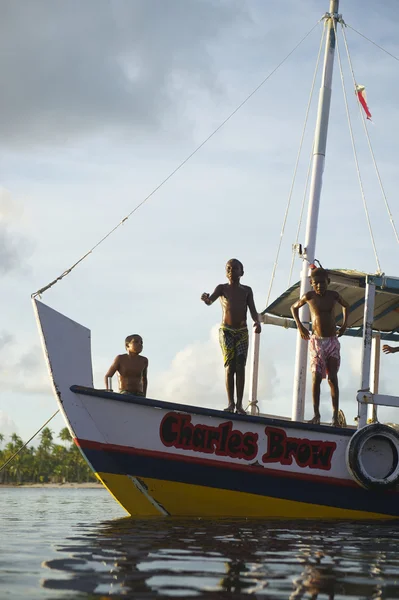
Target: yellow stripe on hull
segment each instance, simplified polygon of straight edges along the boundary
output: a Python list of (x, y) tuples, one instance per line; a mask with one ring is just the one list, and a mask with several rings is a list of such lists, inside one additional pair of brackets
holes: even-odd
[[(168, 512), (171, 516), (214, 517), (293, 518), (342, 519), (359, 520), (396, 518), (390, 515), (357, 510), (345, 509), (253, 494), (183, 483), (139, 477), (139, 481), (146, 489), (146, 493)], [(106, 473), (95, 473), (98, 478), (127, 512), (132, 516), (153, 516), (162, 514), (134, 484), (131, 478), (125, 475), (118, 475)]]
[(159, 516), (160, 513), (134, 484), (131, 478), (125, 475), (118, 475), (106, 473), (94, 473), (100, 481), (108, 490), (118, 503), (132, 516)]

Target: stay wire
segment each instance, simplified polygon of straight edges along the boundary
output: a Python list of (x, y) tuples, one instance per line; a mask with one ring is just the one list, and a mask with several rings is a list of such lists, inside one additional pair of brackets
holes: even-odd
[(399, 62), (399, 58), (394, 55), (378, 44), (357, 30), (351, 26), (349, 24), (345, 23), (346, 27), (347, 27), (351, 29), (356, 33), (362, 37), (381, 50), (385, 53), (393, 58), (397, 61)]
[(227, 124), (230, 120), (257, 92), (271, 77), (288, 59), (316, 28), (322, 19), (320, 19), (311, 29), (295, 46), (285, 57), (239, 105), (230, 113), (214, 131), (210, 134), (159, 184), (129, 213), (114, 227), (105, 235), (87, 252), (76, 262), (55, 279), (45, 286), (34, 292), (31, 296), (35, 298), (41, 295), (69, 274), (101, 244), (122, 225), (142, 206), (165, 184), (219, 131)]
[[(360, 170), (354, 137), (351, 120), (348, 103), (342, 66), (335, 20), (333, 24), (335, 35), (337, 53), (344, 99), (350, 135), (354, 157), (361, 194), (371, 241), (377, 266), (377, 273), (382, 273), (381, 269), (370, 218), (361, 175)], [(356, 86), (355, 80), (354, 82)]]
[(324, 41), (326, 28), (323, 27), (317, 59), (312, 81), (308, 104), (306, 109), (305, 118), (298, 151), (292, 180), (289, 192), (288, 199), (284, 216), (278, 245), (275, 260), (272, 271), (266, 303), (266, 306), (268, 306), (278, 264), (282, 243), (291, 203), (294, 187), (296, 180), (297, 172), (300, 159), (302, 153), (302, 149), (307, 126), (309, 114), (311, 106), (316, 79), (319, 67), (320, 59)]
[[(365, 117), (361, 106), (359, 100), (358, 102), (359, 112), (367, 140), (370, 152), (383, 198), (390, 222), (393, 229), (396, 240), (399, 244), (399, 238), (395, 223), (385, 191), (375, 157), (369, 133), (367, 126)], [(344, 27), (342, 25), (342, 31), (349, 65), (351, 72), (354, 85), (356, 91), (356, 81), (353, 68), (346, 36)]]
[(302, 223), (309, 183), (312, 164), (313, 160), (313, 156), (314, 146), (313, 146), (311, 151), (309, 163), (305, 185), (302, 201), (299, 221), (296, 234), (295, 243), (293, 247), (291, 263), (290, 271), (288, 281), (288, 287), (290, 287), (294, 265), (296, 250), (298, 243)]
[(27, 446), (54, 417), (59, 413), (59, 408), (40, 428), (22, 447), (7, 460), (4, 464), (0, 466), (0, 472), (5, 469), (8, 464)]
[[(379, 171), (376, 162), (371, 142), (369, 138), (369, 133), (361, 107), (359, 106), (360, 113), (365, 130), (368, 141), (371, 154), (385, 202), (391, 224), (396, 238), (399, 243), (399, 238), (394, 221), (383, 186)], [(308, 175), (305, 187), (305, 191), (303, 200), (298, 228), (294, 249), (292, 254), (292, 258), (289, 278), (288, 281), (288, 286), (290, 286), (291, 282), (295, 256), (295, 245), (297, 247), (304, 209), (304, 203), (307, 191), (310, 172), (310, 164), (309, 166)], [(347, 23), (345, 21), (345, 26), (351, 29), (356, 33), (399, 62), (399, 58), (394, 55), (360, 32)], [(350, 54), (347, 42), (344, 24), (341, 22), (343, 36), (347, 52), (348, 60), (351, 69), (353, 72)]]

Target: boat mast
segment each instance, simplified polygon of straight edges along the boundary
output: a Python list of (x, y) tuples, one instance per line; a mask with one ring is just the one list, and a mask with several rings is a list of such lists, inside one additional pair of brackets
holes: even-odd
[[(338, 19), (339, 0), (330, 0), (330, 12), (325, 14), (326, 42), (323, 71), (319, 100), (314, 142), (311, 180), (309, 198), (308, 211), (301, 278), (300, 297), (310, 290), (309, 275), (309, 265), (314, 262), (315, 254), (319, 208), (325, 159), (328, 125), (330, 109), (333, 68), (336, 41), (335, 36), (335, 25)], [(304, 419), (307, 358), (308, 342), (302, 339), (298, 331), (296, 349), (296, 359), (294, 383), (292, 413), (292, 420), (299, 421)], [(309, 323), (310, 316), (308, 307), (306, 304), (301, 310), (301, 319), (304, 324)]]

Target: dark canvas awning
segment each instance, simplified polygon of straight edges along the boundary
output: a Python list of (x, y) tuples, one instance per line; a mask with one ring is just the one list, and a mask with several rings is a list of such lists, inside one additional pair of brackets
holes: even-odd
[[(366, 281), (376, 284), (376, 291), (373, 330), (382, 333), (382, 339), (399, 340), (399, 301), (399, 278), (389, 277), (382, 275), (372, 275), (356, 271), (346, 270), (329, 270), (330, 283), (329, 289), (336, 291), (350, 304), (350, 310), (347, 335), (362, 336)], [(300, 287), (300, 282), (297, 282), (264, 310), (262, 314), (266, 323), (268, 315), (283, 318), (282, 326), (295, 327), (290, 310), (291, 305), (299, 299)], [(342, 312), (337, 304), (336, 319), (338, 323), (342, 321)]]

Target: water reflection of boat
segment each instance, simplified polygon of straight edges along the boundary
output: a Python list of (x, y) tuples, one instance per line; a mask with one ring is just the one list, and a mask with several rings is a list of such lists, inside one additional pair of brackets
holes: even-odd
[[(200, 594), (266, 595), (293, 599), (334, 597), (369, 598), (398, 597), (396, 582), (398, 537), (388, 525), (369, 527), (363, 524), (323, 523), (240, 520), (184, 520), (178, 519), (157, 520), (155, 528), (153, 519), (139, 520), (119, 519), (111, 522), (84, 528), (57, 548), (58, 557), (45, 562), (46, 572), (42, 584), (46, 589), (119, 596), (144, 597), (149, 594), (189, 597)], [(373, 567), (379, 564), (378, 573)]]
[[(398, 300), (399, 280), (379, 274), (371, 275), (357, 272), (332, 271), (332, 289), (343, 290), (352, 304), (348, 335), (363, 335), (363, 345), (360, 391), (357, 398), (359, 409), (357, 430), (304, 423), (304, 406), (306, 359), (303, 340), (298, 340), (298, 357), (295, 385), (296, 390), (292, 421), (275, 416), (232, 415), (213, 409), (118, 394), (93, 388), (90, 331), (34, 298), (34, 305), (54, 389), (60, 409), (75, 441), (100, 481), (131, 515), (295, 517), (354, 519), (398, 517), (399, 435), (393, 428), (376, 423), (367, 425), (368, 407), (381, 404), (398, 406), (398, 398), (379, 395), (371, 380), (371, 352), (373, 336), (376, 344), (382, 339), (396, 339), (399, 325)], [(301, 292), (306, 290), (309, 266), (315, 259), (316, 229), (326, 146), (333, 66), (338, 24), (342, 24), (338, 0), (330, 0), (330, 11), (324, 15), (326, 47), (315, 139), (307, 234), (302, 254), (303, 262)], [(269, 306), (262, 315), (263, 323), (294, 327), (287, 308), (300, 292), (298, 283)], [(254, 346), (254, 383), (256, 383), (258, 353)], [(252, 409), (256, 414), (256, 385), (253, 385)]]

